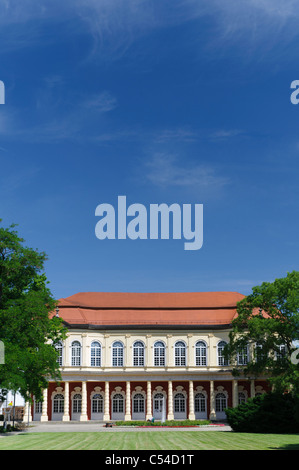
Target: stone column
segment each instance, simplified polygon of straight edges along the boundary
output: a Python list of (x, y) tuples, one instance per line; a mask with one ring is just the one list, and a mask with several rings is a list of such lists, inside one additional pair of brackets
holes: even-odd
[(47, 410), (48, 406), (48, 389), (44, 389), (43, 392), (42, 412), (41, 418), (41, 422), (45, 422), (48, 421), (48, 414)]
[(147, 383), (147, 405), (146, 420), (151, 419), (152, 417), (152, 405), (151, 388), (151, 383), (149, 380)]
[(30, 401), (26, 401), (25, 404), (25, 406), (23, 420), (24, 423), (27, 423), (32, 421), (31, 410), (31, 405)]
[(189, 381), (189, 414), (188, 419), (193, 420), (195, 420), (194, 403), (194, 392), (193, 381)]
[(174, 419), (173, 408), (173, 396), (172, 381), (168, 381), (168, 411), (167, 420), (172, 420)]
[(232, 404), (233, 408), (237, 407), (238, 405), (238, 381), (234, 379), (232, 381)]
[(104, 406), (104, 411), (103, 420), (105, 421), (109, 421), (110, 419), (110, 413), (109, 408), (110, 398), (109, 383), (107, 380), (105, 383), (105, 389)]
[(69, 382), (65, 382), (64, 387), (64, 413), (62, 419), (62, 421), (70, 421), (69, 406)]
[(255, 381), (256, 380), (252, 379), (250, 381), (250, 396), (251, 398), (255, 397)]
[(130, 383), (128, 380), (126, 383), (126, 402), (125, 417), (125, 421), (131, 421), (131, 394)]
[(210, 420), (214, 420), (216, 419), (215, 404), (215, 396), (214, 385), (214, 381), (210, 381), (210, 414), (209, 418)]
[(88, 420), (87, 411), (87, 385), (86, 381), (83, 381), (82, 384), (82, 403), (80, 419), (78, 420), (82, 421), (86, 421)]

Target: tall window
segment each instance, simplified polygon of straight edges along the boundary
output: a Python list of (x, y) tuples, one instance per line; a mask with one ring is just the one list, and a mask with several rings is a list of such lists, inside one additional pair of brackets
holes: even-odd
[(239, 392), (238, 395), (238, 403), (239, 405), (246, 402), (246, 397), (244, 392)]
[(113, 413), (123, 413), (124, 409), (124, 397), (120, 394), (115, 394), (112, 399), (112, 409)]
[(238, 365), (246, 365), (248, 362), (248, 348), (249, 347), (245, 346), (241, 348), (240, 347), (237, 353), (237, 361)]
[(161, 341), (157, 341), (154, 345), (154, 365), (157, 366), (165, 366), (165, 346), (163, 342)]
[(140, 341), (138, 341), (134, 343), (133, 348), (133, 365), (136, 366), (144, 366), (144, 344)]
[(63, 363), (63, 346), (61, 342), (60, 342), (55, 345), (55, 348), (57, 352), (57, 361), (60, 367)]
[(42, 413), (42, 401), (35, 401), (35, 412), (36, 414), (41, 413)]
[(204, 394), (202, 393), (197, 393), (195, 396), (195, 412), (199, 413), (201, 412), (205, 412), (206, 410), (206, 399)]
[(279, 351), (280, 352), (276, 351), (276, 358), (277, 360), (281, 360), (286, 357), (287, 349), (285, 344), (281, 344), (280, 346), (279, 344)]
[(112, 350), (112, 365), (116, 367), (122, 367), (124, 363), (123, 356), (124, 358), (124, 353), (123, 355), (124, 349), (123, 344), (119, 341), (117, 341), (113, 343)]
[(101, 346), (99, 342), (95, 341), (91, 343), (91, 366), (96, 367), (100, 367), (101, 365)]
[(223, 353), (225, 345), (226, 347), (226, 342), (224, 341), (222, 341), (218, 343), (218, 365), (221, 366), (227, 366), (228, 364), (228, 362), (227, 357), (226, 359)]
[(207, 364), (207, 348), (206, 343), (202, 341), (198, 341), (196, 344), (195, 348), (196, 360), (196, 366), (206, 366)]
[(215, 404), (216, 412), (223, 412), (227, 407), (227, 399), (224, 393), (217, 393), (216, 396), (215, 400)]
[(175, 345), (175, 366), (185, 366), (186, 364), (186, 347), (184, 342), (182, 341), (177, 341)]
[(143, 395), (139, 393), (137, 394), (135, 394), (133, 398), (133, 412), (136, 413), (144, 413), (145, 409), (145, 400)]
[(174, 411), (177, 413), (184, 413), (185, 411), (186, 406), (186, 401), (184, 395), (181, 393), (177, 393), (174, 398)]
[(261, 343), (257, 342), (255, 345), (255, 358), (257, 362), (262, 361), (264, 361), (266, 358), (266, 354), (264, 350), (263, 349), (263, 345)]
[(73, 413), (81, 413), (81, 409), (82, 399), (81, 394), (75, 394), (72, 401), (73, 407)]
[(81, 345), (79, 341), (73, 341), (71, 347), (71, 365), (74, 366), (80, 366), (81, 364)]
[(103, 411), (103, 398), (101, 394), (94, 394), (92, 398), (92, 412), (95, 413), (102, 413)]
[(63, 413), (64, 411), (64, 396), (61, 394), (56, 394), (53, 399), (53, 412), (56, 413)]

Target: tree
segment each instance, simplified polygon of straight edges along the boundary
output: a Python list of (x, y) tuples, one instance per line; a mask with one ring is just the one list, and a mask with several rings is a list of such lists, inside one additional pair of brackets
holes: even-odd
[(267, 376), (277, 390), (283, 391), (289, 390), (298, 395), (299, 391), (299, 365), (296, 359), (296, 348), (294, 341), (299, 340), (299, 271), (293, 271), (284, 278), (276, 279), (273, 283), (265, 282), (259, 286), (253, 287), (252, 293), (237, 304), (237, 317), (233, 320), (229, 343), (225, 350), (226, 355), (234, 366), (233, 374), (255, 378), (262, 375)]
[(31, 393), (40, 401), (42, 397), (42, 389), (47, 387), (47, 377), (60, 380), (60, 374), (55, 345), (66, 337), (66, 332), (61, 319), (49, 314), (56, 308), (56, 302), (47, 286), (48, 282), (44, 271), (44, 264), (47, 258), (46, 253), (24, 246), (24, 239), (19, 237), (14, 224), (7, 228), (0, 227), (0, 339), (5, 345), (5, 363), (0, 365), (0, 389), (7, 389), (17, 392), (18, 390), (26, 400)]

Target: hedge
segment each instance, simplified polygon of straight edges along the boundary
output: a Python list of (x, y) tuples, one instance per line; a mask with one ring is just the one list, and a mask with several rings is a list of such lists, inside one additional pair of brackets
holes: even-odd
[(267, 393), (250, 399), (245, 403), (240, 404), (237, 408), (227, 408), (226, 413), (228, 423), (234, 431), (241, 432), (264, 433), (299, 433), (299, 427), (298, 413), (299, 405), (299, 398), (290, 394)]

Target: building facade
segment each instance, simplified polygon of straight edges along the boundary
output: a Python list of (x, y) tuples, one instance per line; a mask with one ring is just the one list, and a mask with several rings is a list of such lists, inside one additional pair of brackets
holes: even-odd
[[(50, 381), (48, 389), (44, 391), (42, 403), (36, 402), (25, 410), (24, 420), (57, 421), (117, 420), (178, 419), (203, 419), (220, 420), (225, 419), (225, 408), (235, 406), (251, 397), (268, 391), (267, 380), (238, 380), (232, 376), (232, 371), (223, 354), (223, 348), (228, 341), (231, 322), (236, 314), (236, 304), (245, 296), (231, 292), (210, 292), (206, 293), (147, 294), (113, 293), (81, 293), (59, 301), (57, 314), (62, 317), (68, 329), (68, 338), (58, 347), (62, 378), (60, 384)], [(238, 357), (239, 364), (245, 364), (250, 351), (244, 350)]]

